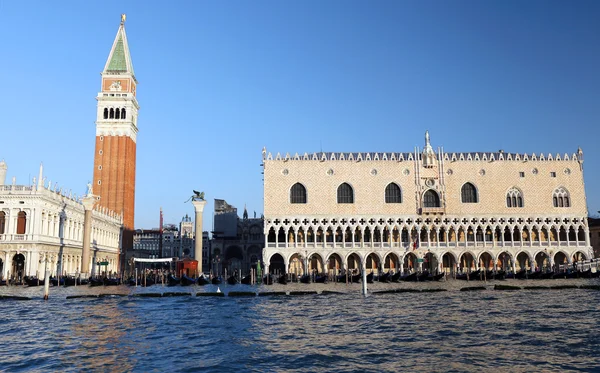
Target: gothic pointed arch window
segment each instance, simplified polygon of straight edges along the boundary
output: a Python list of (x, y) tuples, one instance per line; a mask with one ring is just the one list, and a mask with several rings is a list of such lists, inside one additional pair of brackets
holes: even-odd
[(115, 113), (115, 119), (120, 119), (120, 109), (118, 108), (116, 108)]
[(440, 207), (440, 198), (438, 194), (434, 190), (430, 189), (425, 192), (425, 193), (423, 197), (423, 206), (426, 208), (436, 207)]
[(112, 119), (114, 119), (114, 108), (110, 108), (109, 114), (109, 118)]
[(347, 183), (343, 183), (338, 187), (337, 192), (337, 202), (340, 203), (347, 203), (351, 204), (354, 203), (353, 188)]
[(477, 191), (475, 187), (472, 183), (467, 182), (462, 186), (461, 191), (461, 197), (462, 203), (478, 203), (478, 198)]
[(126, 110), (127, 109), (123, 108), (121, 110), (121, 119), (126, 119)]
[(395, 183), (389, 183), (385, 190), (385, 203), (402, 203), (402, 195), (400, 187)]
[(553, 206), (556, 207), (570, 207), (570, 199), (568, 191), (564, 187), (560, 187), (556, 189), (555, 189), (553, 193)]
[(523, 197), (521, 191), (515, 187), (513, 187), (507, 192), (506, 199), (507, 203), (507, 207), (512, 208), (521, 208), (524, 206)]
[(307, 203), (307, 194), (306, 189), (302, 184), (298, 183), (296, 183), (291, 187), (290, 192), (290, 203), (295, 204), (303, 204)]
[(109, 108), (104, 108), (103, 114), (103, 118), (106, 119), (108, 119), (108, 114), (109, 116), (108, 109)]

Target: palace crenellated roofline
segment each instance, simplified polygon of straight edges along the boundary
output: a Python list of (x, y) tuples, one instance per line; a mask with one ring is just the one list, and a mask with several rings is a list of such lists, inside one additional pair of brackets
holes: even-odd
[[(282, 156), (279, 152), (274, 156), (263, 151), (263, 160), (272, 161), (350, 161), (358, 162), (363, 161), (393, 161), (397, 162), (408, 161), (422, 160), (422, 152), (416, 150), (414, 153), (404, 152), (325, 152), (305, 153), (301, 155), (296, 152), (293, 156), (288, 153)], [(546, 154), (542, 153), (537, 154), (498, 152), (456, 152), (446, 153), (442, 151), (438, 151), (435, 158), (439, 161), (486, 161), (490, 162), (497, 161), (558, 161), (579, 162), (583, 162), (583, 152), (574, 153), (570, 155), (566, 152), (563, 156), (559, 153), (554, 154), (550, 153)]]

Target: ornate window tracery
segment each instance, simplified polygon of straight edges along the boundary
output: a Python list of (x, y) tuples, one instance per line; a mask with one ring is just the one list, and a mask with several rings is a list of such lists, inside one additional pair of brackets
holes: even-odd
[(512, 208), (518, 207), (521, 208), (524, 206), (522, 194), (520, 190), (514, 187), (507, 192), (506, 201), (507, 199), (507, 207)]
[(570, 199), (568, 191), (563, 187), (558, 187), (553, 193), (553, 206), (556, 207), (570, 207)]

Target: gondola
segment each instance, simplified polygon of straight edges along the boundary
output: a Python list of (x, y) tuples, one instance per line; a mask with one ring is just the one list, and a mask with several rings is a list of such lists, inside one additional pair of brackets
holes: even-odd
[(39, 279), (36, 277), (25, 277), (24, 279), (28, 286), (32, 287), (37, 286), (43, 286), (45, 282), (44, 281), (43, 279)]
[(197, 282), (197, 284), (201, 286), (203, 286), (211, 283), (211, 281), (203, 275), (202, 274), (198, 277)]
[[(337, 276), (336, 277), (336, 281), (340, 283), (344, 283), (346, 282), (346, 278), (347, 278), (345, 274), (341, 274)], [(347, 279), (350, 280), (350, 278)]]
[(192, 278), (184, 274), (182, 274), (180, 280), (181, 287), (182, 286), (188, 286), (196, 284), (197, 280), (198, 279)]
[(577, 273), (577, 277), (580, 278), (591, 278), (592, 272), (591, 274), (591, 269), (589, 269), (585, 271), (578, 271)]
[(378, 281), (381, 282), (390, 282), (390, 280), (392, 276), (391, 272), (387, 271), (389, 272), (384, 273), (378, 277)]
[(177, 285), (181, 283), (181, 278), (175, 277), (174, 275), (170, 274), (167, 277), (167, 286), (173, 286)]
[(283, 284), (283, 285), (287, 284), (287, 275), (285, 274), (281, 274), (283, 275), (280, 275), (277, 281), (279, 284)]
[(368, 283), (373, 283), (374, 273), (373, 272), (369, 273), (366, 277), (367, 284)]
[(479, 280), (481, 271), (479, 270), (478, 270), (471, 272), (458, 275), (456, 275), (456, 279), (459, 280)]
[(304, 275), (300, 277), (300, 282), (302, 283), (309, 284), (311, 281), (311, 276), (309, 275)]
[(60, 279), (60, 284), (58, 278), (55, 277), (50, 279), (50, 284), (54, 286), (64, 285), (64, 279), (62, 276)]
[(349, 278), (349, 281), (355, 283), (359, 283), (361, 278), (361, 274), (357, 274), (355, 275), (351, 275), (351, 278)]
[(248, 275), (246, 276), (241, 279), (241, 283), (246, 285), (250, 285), (251, 284), (252, 276), (250, 275)]
[(552, 278), (555, 279), (565, 279), (568, 273), (566, 272), (556, 272), (558, 273), (554, 273)]
[(393, 282), (397, 282), (401, 280), (402, 275), (401, 271), (397, 271), (399, 272), (394, 273), (391, 277), (390, 281)]
[(430, 275), (431, 274), (427, 271), (425, 271), (423, 272), (417, 276), (417, 280), (421, 282), (426, 281), (427, 281)]
[(506, 272), (502, 270), (496, 272), (493, 277), (494, 280), (504, 280), (506, 277)]
[(527, 279), (540, 279), (542, 274), (542, 272), (540, 271), (536, 271), (529, 273), (527, 277), (529, 278)]
[(103, 279), (95, 278), (90, 278), (89, 283), (89, 285), (93, 287), (98, 286), (104, 286), (104, 283)]
[(404, 276), (400, 277), (400, 278), (402, 281), (413, 282), (418, 280), (418, 274), (417, 272), (413, 272), (415, 273), (408, 274)]
[(7, 281), (3, 279), (1, 280), (0, 281), (0, 286), (7, 286)]
[(540, 279), (553, 279), (554, 277), (554, 272), (550, 272), (552, 271), (548, 272), (544, 272), (540, 275)]
[(222, 278), (220, 276), (216, 276), (216, 275), (212, 277), (211, 282), (214, 285), (223, 283), (222, 282)]
[(89, 285), (89, 281), (87, 278), (73, 277), (69, 276), (64, 278), (64, 287), (73, 286)]
[(446, 274), (443, 272), (435, 275), (432, 275), (430, 279), (432, 281), (440, 281), (443, 277), (444, 279)]
[(591, 278), (599, 278), (600, 276), (600, 270), (597, 269), (596, 272), (592, 272), (591, 274)]
[(528, 277), (526, 269), (521, 269), (523, 270), (518, 271), (514, 276), (515, 279), (526, 279)]
[(227, 278), (227, 283), (230, 285), (234, 285), (238, 283), (238, 281), (235, 275), (232, 275)]
[(136, 286), (137, 284), (135, 278), (132, 277), (127, 280), (129, 281), (127, 281), (129, 286)]
[(315, 278), (315, 283), (326, 283), (328, 280), (328, 276), (326, 275), (317, 275)]
[(121, 282), (119, 278), (104, 278), (104, 285), (107, 286), (116, 286), (121, 285)]

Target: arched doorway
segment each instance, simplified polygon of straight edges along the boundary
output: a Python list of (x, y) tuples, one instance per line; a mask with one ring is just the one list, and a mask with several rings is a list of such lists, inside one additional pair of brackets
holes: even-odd
[(587, 257), (583, 252), (579, 251), (578, 251), (574, 253), (572, 257), (572, 262), (575, 263), (579, 262), (584, 261), (588, 258)]
[(497, 270), (501, 270), (507, 272), (513, 271), (512, 270), (512, 258), (510, 254), (506, 252), (503, 252), (498, 255), (497, 263), (496, 261)]
[(564, 252), (559, 251), (554, 255), (554, 259), (553, 261), (557, 270), (562, 271), (566, 269), (568, 265), (568, 261), (567, 256)]
[(392, 271), (395, 273), (398, 269), (399, 263), (399, 259), (397, 255), (393, 253), (390, 253), (385, 257), (383, 265), (383, 272)]
[(360, 257), (355, 253), (353, 253), (348, 256), (347, 265), (348, 271), (353, 274), (359, 274), (360, 272), (361, 265), (360, 261)]
[(535, 259), (536, 271), (542, 270), (540, 271), (546, 272), (550, 270), (550, 259), (547, 253), (545, 252), (538, 252), (540, 253), (536, 254)]
[(522, 252), (517, 255), (516, 262), (516, 266), (518, 271), (523, 270), (529, 270), (531, 267), (530, 259), (526, 252)]
[(324, 272), (324, 263), (322, 257), (318, 254), (314, 253), (309, 256), (308, 263), (308, 270), (310, 275), (314, 277), (315, 276)]
[(243, 255), (242, 249), (238, 246), (231, 246), (226, 249), (225, 256), (225, 268), (228, 276), (233, 274), (237, 272), (239, 273), (242, 269)]
[(269, 271), (271, 274), (282, 275), (280, 274), (285, 274), (285, 263), (283, 258), (280, 254), (276, 253), (270, 258), (269, 263)]
[(13, 277), (17, 282), (21, 282), (24, 275), (25, 275), (24, 270), (25, 272), (25, 256), (22, 254), (16, 254), (13, 258), (12, 272), (13, 276)]
[(480, 269), (484, 269), (487, 271), (492, 271), (494, 268), (493, 263), (493, 259), (490, 253), (486, 252), (483, 252), (479, 257), (479, 265)]
[(293, 274), (296, 277), (291, 281), (294, 281), (305, 273), (305, 258), (301, 257), (300, 254), (296, 253), (292, 255), (290, 259), (287, 273)]
[(475, 259), (472, 254), (467, 252), (462, 254), (459, 260), (460, 272), (463, 273), (469, 273), (475, 270)]
[(457, 265), (456, 260), (454, 256), (450, 253), (445, 253), (442, 257), (442, 264), (443, 270), (447, 273), (455, 273), (456, 263)]
[(367, 273), (371, 273), (372, 272), (378, 274), (381, 268), (381, 265), (379, 257), (376, 254), (372, 253), (367, 256), (366, 261), (366, 269)]
[(404, 256), (403, 264), (404, 272), (409, 273), (411, 273), (417, 269), (417, 256), (413, 253), (409, 253)]
[(429, 252), (425, 255), (424, 260), (423, 267), (423, 271), (427, 271), (432, 274), (437, 274), (439, 265), (439, 263), (437, 258), (433, 253)]
[(329, 256), (328, 261), (328, 266), (329, 274), (335, 276), (340, 274), (343, 268), (343, 263), (342, 259), (339, 254), (334, 253)]

